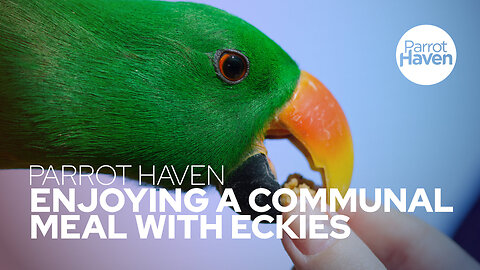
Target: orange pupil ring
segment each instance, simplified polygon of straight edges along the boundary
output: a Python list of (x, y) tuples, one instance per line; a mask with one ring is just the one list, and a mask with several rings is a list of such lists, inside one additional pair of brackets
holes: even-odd
[(227, 80), (232, 81), (237, 81), (243, 78), (247, 71), (247, 65), (245, 59), (240, 55), (234, 53), (225, 53), (220, 57), (218, 65), (219, 69), (221, 73)]

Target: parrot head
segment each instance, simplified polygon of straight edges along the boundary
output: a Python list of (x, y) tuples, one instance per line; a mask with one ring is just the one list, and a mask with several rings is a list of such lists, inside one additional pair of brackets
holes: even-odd
[[(0, 23), (3, 29), (0, 53), (4, 74), (1, 78), (0, 134), (5, 140), (0, 152), (5, 164), (20, 167), (30, 164), (126, 164), (148, 166), (166, 164), (181, 168), (191, 164), (208, 164), (214, 168), (224, 166), (227, 176), (225, 187), (232, 187), (249, 214), (247, 196), (254, 188), (263, 187), (273, 191), (280, 188), (263, 143), (264, 138), (289, 138), (306, 156), (312, 168), (322, 174), (324, 186), (345, 192), (349, 185), (353, 167), (353, 149), (349, 126), (340, 106), (324, 85), (309, 73), (300, 70), (297, 65), (281, 47), (253, 26), (226, 12), (203, 4), (150, 1), (35, 1), (13, 0), (6, 3)], [(191, 188), (186, 180), (182, 188)]]

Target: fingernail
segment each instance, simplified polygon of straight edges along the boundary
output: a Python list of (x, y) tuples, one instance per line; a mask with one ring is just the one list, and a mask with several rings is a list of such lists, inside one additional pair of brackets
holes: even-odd
[[(302, 225), (305, 226), (306, 238), (302, 239), (296, 239), (290, 238), (296, 247), (302, 254), (307, 255), (312, 255), (317, 254), (325, 250), (333, 244), (336, 240), (329, 235), (334, 230), (331, 226), (329, 221), (331, 216), (329, 213), (321, 212), (318, 208), (312, 209), (307, 205), (307, 211), (303, 213), (299, 211), (298, 207), (291, 212), (283, 214), (285, 221), (292, 214), (299, 215), (295, 220), (290, 226), (290, 227), (295, 234), (300, 237), (300, 230)], [(319, 215), (317, 216), (323, 216), (325, 220), (315, 220), (315, 225), (313, 235), (310, 234), (310, 217)], [(300, 224), (300, 215), (306, 215), (306, 220), (305, 224)], [(323, 224), (323, 228), (319, 228), (322, 226)], [(289, 237), (288, 235), (285, 237)]]

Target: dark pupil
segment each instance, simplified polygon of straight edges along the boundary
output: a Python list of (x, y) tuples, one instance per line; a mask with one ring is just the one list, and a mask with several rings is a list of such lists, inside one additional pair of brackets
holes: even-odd
[(223, 69), (224, 76), (231, 80), (237, 80), (241, 78), (244, 73), (245, 65), (244, 61), (238, 56), (233, 54), (229, 56), (228, 57), (223, 63), (222, 69)]

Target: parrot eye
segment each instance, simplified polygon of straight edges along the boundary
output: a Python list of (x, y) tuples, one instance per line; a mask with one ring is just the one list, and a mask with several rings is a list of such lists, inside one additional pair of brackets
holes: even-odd
[(231, 84), (236, 84), (240, 82), (248, 75), (249, 67), (249, 63), (247, 57), (240, 52), (235, 50), (218, 50), (214, 57), (214, 62), (217, 75), (225, 82)]

